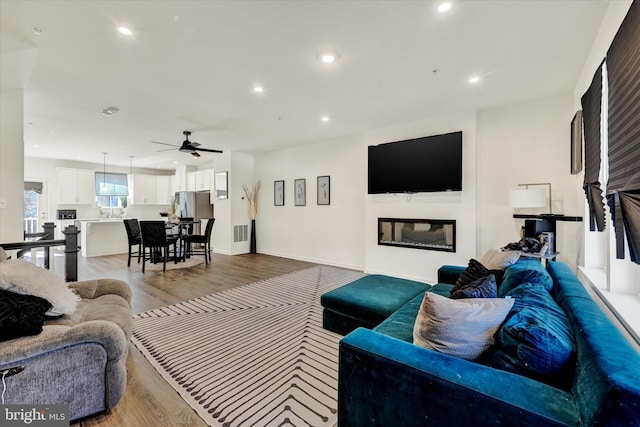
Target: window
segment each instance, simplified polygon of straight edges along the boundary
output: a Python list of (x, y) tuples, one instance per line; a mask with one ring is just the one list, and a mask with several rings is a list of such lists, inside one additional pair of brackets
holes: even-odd
[(96, 172), (95, 174), (96, 196), (128, 196), (128, 178), (126, 174), (114, 173), (108, 173)]
[[(602, 90), (601, 114), (598, 122), (601, 127), (600, 170), (597, 178), (608, 200), (606, 212), (611, 220), (607, 222), (603, 233), (593, 233), (585, 226), (585, 266), (580, 268), (584, 275), (638, 345), (640, 345), (640, 265), (640, 177), (637, 173), (640, 160), (640, 59), (640, 3), (633, 2), (609, 49), (605, 64), (596, 74), (601, 72)], [(588, 151), (586, 130), (587, 126), (585, 122), (585, 157)], [(594, 213), (592, 205), (587, 213), (590, 218)], [(585, 184), (587, 184), (587, 168), (585, 164)], [(597, 105), (591, 100), (592, 109), (597, 109)], [(596, 85), (599, 79), (597, 75), (593, 78)], [(596, 157), (598, 152), (593, 152), (591, 156)], [(623, 251), (626, 246), (630, 251)]]
[(39, 232), (38, 227), (38, 195), (35, 191), (31, 190), (24, 190), (24, 233), (35, 233)]
[(121, 216), (124, 210), (127, 206), (128, 186), (128, 178), (127, 174), (95, 172), (96, 200), (103, 214), (105, 209), (109, 209), (107, 215), (110, 217), (114, 216), (114, 209), (118, 209)]

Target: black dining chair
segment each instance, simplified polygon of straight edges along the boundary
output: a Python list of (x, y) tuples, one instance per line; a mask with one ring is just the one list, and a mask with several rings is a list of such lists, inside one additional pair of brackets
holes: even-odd
[[(138, 263), (140, 263), (142, 241), (139, 223), (137, 219), (125, 219), (124, 224), (127, 234), (129, 248), (128, 251), (128, 257), (127, 266), (130, 267), (130, 265), (132, 254), (138, 254)], [(132, 248), (137, 245), (138, 247), (137, 252), (133, 252)]]
[[(207, 222), (205, 229), (204, 235), (196, 234), (182, 237), (186, 250), (189, 255), (196, 254), (205, 255), (205, 264), (208, 264), (211, 260), (211, 237), (212, 229), (216, 218), (210, 218)], [(199, 249), (194, 250), (192, 245), (193, 243), (203, 245), (201, 250), (197, 250)]]
[(145, 264), (147, 260), (154, 262), (163, 261), (163, 272), (166, 272), (166, 262), (169, 258), (171, 253), (170, 248), (173, 244), (174, 263), (177, 263), (177, 245), (178, 237), (171, 237), (167, 235), (166, 229), (166, 225), (164, 221), (140, 221), (140, 227), (142, 239), (143, 262), (142, 267), (142, 272), (145, 273)]

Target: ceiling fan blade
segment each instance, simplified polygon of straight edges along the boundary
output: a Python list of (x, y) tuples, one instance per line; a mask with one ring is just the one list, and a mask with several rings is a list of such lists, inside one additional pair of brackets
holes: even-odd
[(164, 145), (175, 147), (180, 147), (177, 145), (171, 144), (160, 142), (154, 141), (150, 141), (153, 143)]
[(194, 148), (200, 146), (201, 144), (197, 142), (190, 142), (190, 145)]
[(201, 157), (201, 155), (195, 151), (192, 151), (191, 154), (194, 157)]
[(194, 146), (194, 150), (206, 152), (217, 153), (223, 153), (223, 151), (219, 150), (212, 149), (200, 148), (195, 148)]

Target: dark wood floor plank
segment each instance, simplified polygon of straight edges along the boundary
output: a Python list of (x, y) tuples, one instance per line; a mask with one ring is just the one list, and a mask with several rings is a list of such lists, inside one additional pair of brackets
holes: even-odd
[[(171, 304), (304, 269), (317, 264), (259, 254), (249, 254), (232, 256), (213, 254), (213, 261), (207, 266), (201, 265), (187, 269), (173, 270), (165, 272), (148, 271), (142, 274), (141, 267), (132, 260), (132, 266), (128, 268), (126, 255), (118, 255), (79, 259), (79, 280), (102, 278), (115, 278), (128, 282), (133, 292), (132, 305), (134, 314)], [(134, 346), (130, 343), (127, 363), (128, 381), (125, 393), (119, 404), (108, 413), (82, 420), (73, 424), (80, 427), (117, 426), (153, 427), (158, 426), (203, 426), (207, 425), (160, 375)]]

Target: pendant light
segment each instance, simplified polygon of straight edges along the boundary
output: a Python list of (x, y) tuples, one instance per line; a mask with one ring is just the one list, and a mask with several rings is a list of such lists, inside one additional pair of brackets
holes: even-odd
[(106, 176), (106, 155), (109, 153), (103, 152), (103, 180), (101, 188), (101, 192), (104, 193), (108, 192), (107, 191)]

